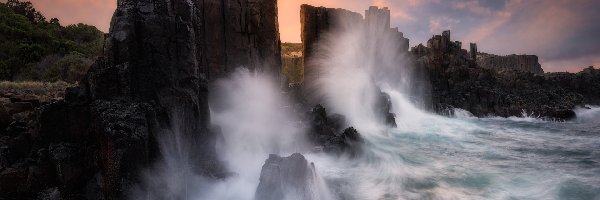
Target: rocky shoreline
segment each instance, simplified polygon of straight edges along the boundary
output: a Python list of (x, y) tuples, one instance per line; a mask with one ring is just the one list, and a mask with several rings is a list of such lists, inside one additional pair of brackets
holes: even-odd
[[(160, 156), (158, 138), (179, 132), (194, 145), (192, 163), (196, 173), (215, 180), (226, 177), (228, 173), (216, 156), (215, 141), (219, 134), (210, 124), (210, 112), (208, 106), (208, 92), (214, 80), (226, 76), (236, 68), (243, 66), (253, 70), (272, 74), (278, 81), (281, 73), (281, 59), (279, 33), (277, 21), (277, 4), (276, 0), (192, 1), (123, 0), (118, 3), (105, 44), (104, 56), (97, 60), (77, 87), (68, 88), (64, 93), (64, 99), (57, 98), (47, 101), (5, 95), (0, 112), (0, 199), (128, 199), (128, 190), (140, 182), (142, 172), (158, 160)], [(426, 75), (430, 92), (424, 96), (428, 101), (427, 108), (442, 114), (452, 113), (454, 107), (468, 110), (476, 116), (518, 116), (525, 112), (550, 119), (567, 120), (576, 117), (572, 109), (585, 104), (600, 104), (600, 69), (589, 68), (579, 73), (547, 73), (542, 75), (532, 67), (501, 69), (480, 66), (476, 51), (469, 54), (457, 41), (451, 42), (449, 31), (433, 37), (427, 46), (420, 45), (408, 51), (408, 46), (399, 47), (412, 56), (410, 61)], [(347, 153), (353, 155), (360, 154), (361, 135), (346, 123), (343, 116), (328, 113), (321, 105), (308, 111), (306, 122), (311, 127), (307, 136), (319, 150), (336, 155)], [(295, 154), (287, 158), (271, 155), (263, 167), (257, 199), (280, 199), (279, 193), (269, 196), (262, 192), (275, 185), (282, 190), (291, 187), (306, 187), (291, 181), (313, 176), (314, 169), (301, 154)], [(303, 40), (315, 43), (325, 30), (322, 25), (331, 26), (337, 12), (358, 19), (360, 15), (343, 10), (303, 6)], [(394, 115), (390, 111), (389, 96), (377, 90), (380, 94), (378, 105), (381, 120), (390, 126), (395, 126)], [(400, 41), (409, 42), (398, 29), (389, 29), (389, 11), (371, 8), (369, 12), (375, 17), (388, 19), (386, 30), (394, 31)], [(313, 55), (310, 44), (304, 44), (304, 56)], [(526, 58), (523, 62), (536, 64), (537, 60)], [(287, 171), (302, 172), (288, 175)], [(280, 180), (289, 181), (280, 186)], [(314, 105), (302, 105), (304, 109)]]
[[(400, 51), (400, 55), (407, 53), (407, 61), (413, 68), (414, 76), (424, 79), (418, 82), (424, 87), (425, 95), (419, 93), (426, 102), (424, 108), (443, 115), (453, 114), (453, 109), (458, 108), (469, 111), (477, 117), (498, 116), (504, 117), (528, 115), (535, 116), (551, 120), (568, 120), (576, 117), (573, 111), (576, 107), (588, 104), (600, 104), (600, 70), (590, 67), (578, 73), (544, 73), (535, 55), (518, 55), (498, 56), (477, 51), (477, 44), (470, 44), (470, 52), (462, 48), (462, 41), (452, 41), (450, 31), (445, 31), (440, 35), (435, 35), (424, 45), (420, 44), (405, 51)], [(310, 82), (316, 66), (310, 65), (312, 57), (317, 57), (313, 50), (319, 47), (319, 39), (330, 32), (331, 27), (335, 27), (339, 17), (361, 15), (347, 10), (302, 5), (302, 37), (304, 44), (305, 81)], [(373, 7), (366, 11), (366, 15), (374, 15), (389, 19), (389, 11), (385, 8)], [(397, 40), (409, 42), (400, 32)], [(384, 31), (388, 31), (390, 25), (388, 20), (383, 26)], [(357, 23), (369, 23), (368, 19), (364, 21), (351, 19)]]

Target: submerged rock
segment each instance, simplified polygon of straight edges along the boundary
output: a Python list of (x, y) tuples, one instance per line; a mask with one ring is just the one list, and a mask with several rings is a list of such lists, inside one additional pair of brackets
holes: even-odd
[(328, 195), (327, 192), (326, 186), (321, 184), (315, 170), (314, 164), (308, 162), (302, 154), (295, 153), (288, 157), (281, 157), (277, 155), (271, 154), (263, 166), (260, 177), (260, 181), (255, 194), (255, 200), (319, 200)]

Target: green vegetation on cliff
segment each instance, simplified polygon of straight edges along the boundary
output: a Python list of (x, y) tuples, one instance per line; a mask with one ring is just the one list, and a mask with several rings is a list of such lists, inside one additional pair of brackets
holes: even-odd
[(61, 26), (58, 19), (53, 18), (48, 21), (43, 15), (35, 10), (31, 2), (21, 2), (17, 0), (9, 0), (5, 3), (0, 3), (0, 80), (20, 80), (53, 81), (63, 80), (69, 82), (79, 81), (98, 55), (102, 53), (103, 39), (103, 33), (93, 26), (81, 24)]
[(304, 70), (303, 69), (303, 60), (302, 47), (302, 43), (282, 43), (281, 50), (282, 57), (283, 73), (286, 77), (289, 83), (301, 83), (303, 79)]

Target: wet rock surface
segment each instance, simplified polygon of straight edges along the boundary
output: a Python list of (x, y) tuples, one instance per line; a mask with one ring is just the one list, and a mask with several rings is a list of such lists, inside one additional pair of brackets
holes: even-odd
[(257, 188), (255, 196), (255, 200), (280, 200), (291, 199), (316, 200), (314, 193), (318, 192), (312, 189), (316, 183), (315, 169), (313, 163), (309, 163), (302, 154), (295, 153), (287, 157), (281, 157), (277, 155), (271, 154), (262, 167), (260, 178), (260, 182)]
[(45, 101), (12, 95), (1, 99), (3, 103), (0, 114), (0, 198), (19, 199), (124, 199), (129, 189), (139, 182), (142, 171), (156, 161), (159, 154), (157, 139), (160, 135), (173, 134), (174, 128), (185, 125), (185, 129), (178, 130), (197, 147), (192, 161), (199, 174), (209, 177), (220, 177), (224, 169), (216, 158), (215, 141), (215, 132), (209, 130), (208, 89), (213, 80), (225, 76), (239, 66), (276, 75), (280, 73), (280, 45), (277, 21), (277, 3), (273, 0), (199, 1), (153, 1), (124, 0), (118, 2), (105, 43), (104, 55), (97, 60), (77, 87), (69, 88), (64, 94), (64, 100)]
[(360, 151), (360, 145), (362, 144), (363, 140), (359, 133), (352, 127), (348, 127), (344, 116), (336, 114), (327, 115), (326, 109), (322, 105), (317, 105), (308, 113), (310, 128), (308, 134), (308, 138), (317, 146), (315, 150), (338, 155), (344, 153), (351, 155), (357, 155)]
[[(423, 81), (417, 80), (419, 86), (425, 86), (414, 93), (429, 91), (424, 95), (427, 107), (441, 114), (451, 114), (454, 108), (460, 108), (469, 111), (479, 117), (492, 116), (521, 116), (525, 114), (553, 120), (567, 120), (576, 117), (572, 110), (576, 107), (588, 104), (600, 104), (600, 90), (598, 70), (591, 67), (577, 73), (544, 73), (535, 55), (516, 55), (498, 56), (477, 51), (477, 45), (473, 43), (469, 45), (470, 52), (462, 48), (462, 41), (452, 41), (450, 31), (445, 31), (440, 35), (435, 35), (427, 41), (426, 45), (420, 44), (411, 48), (408, 60), (414, 68), (408, 71), (413, 71), (415, 77), (423, 76)], [(311, 57), (319, 57), (314, 55), (320, 41), (335, 28), (343, 25), (332, 16), (352, 16), (350, 22), (354, 21), (358, 24), (363, 23), (360, 14), (344, 10), (303, 5), (301, 10), (302, 18), (302, 40), (304, 44), (305, 81), (310, 82), (313, 75), (319, 71), (311, 64)], [(386, 9), (370, 8), (365, 13), (366, 22), (369, 18), (376, 22), (372, 26), (388, 28), (389, 13)], [(392, 127), (392, 114), (387, 120)]]

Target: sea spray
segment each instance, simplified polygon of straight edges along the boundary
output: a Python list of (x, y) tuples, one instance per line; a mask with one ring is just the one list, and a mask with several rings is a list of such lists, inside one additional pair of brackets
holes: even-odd
[(378, 26), (369, 26), (363, 23), (351, 23), (342, 18), (337, 20), (341, 24), (335, 29), (323, 34), (314, 57), (309, 58), (308, 66), (317, 68), (318, 73), (305, 78), (305, 84), (318, 101), (324, 104), (334, 112), (342, 114), (346, 116), (350, 124), (364, 134), (374, 134), (386, 130), (383, 121), (379, 119), (377, 104), (381, 88), (385, 87), (400, 91), (404, 94), (409, 93), (412, 79), (418, 77), (413, 77), (412, 69), (405, 60), (406, 53), (400, 48), (401, 44), (397, 34), (387, 27), (380, 30)]
[(233, 199), (252, 199), (258, 183), (261, 167), (269, 154), (288, 155), (295, 152), (302, 152), (305, 148), (302, 134), (304, 130), (296, 124), (298, 120), (292, 112), (287, 109), (287, 100), (281, 95), (280, 90), (270, 78), (260, 73), (253, 73), (246, 69), (239, 69), (228, 78), (218, 81), (215, 86), (211, 99), (212, 123), (222, 128), (223, 138), (218, 144), (217, 150), (220, 157), (225, 163), (228, 170), (236, 174), (230, 181), (232, 188), (225, 195)]
[[(142, 184), (131, 190), (132, 199), (172, 199), (199, 200), (208, 199), (231, 200), (252, 200), (258, 185), (261, 172), (261, 167), (270, 154), (276, 154), (286, 156), (296, 152), (306, 152), (310, 149), (305, 140), (304, 130), (295, 114), (290, 109), (289, 102), (281, 93), (280, 89), (272, 77), (259, 73), (251, 72), (247, 69), (241, 68), (232, 73), (229, 77), (217, 81), (211, 91), (210, 102), (213, 130), (222, 134), (217, 143), (217, 153), (224, 164), (225, 171), (230, 172), (225, 177), (218, 179), (202, 173), (199, 169), (207, 166), (198, 166), (193, 162), (197, 141), (192, 137), (185, 137), (181, 135), (183, 127), (177, 127), (172, 130), (173, 134), (166, 134), (159, 139), (161, 158), (152, 168), (146, 170)], [(326, 200), (331, 198), (324, 181), (314, 170), (311, 175), (312, 181), (310, 185), (311, 196)]]

